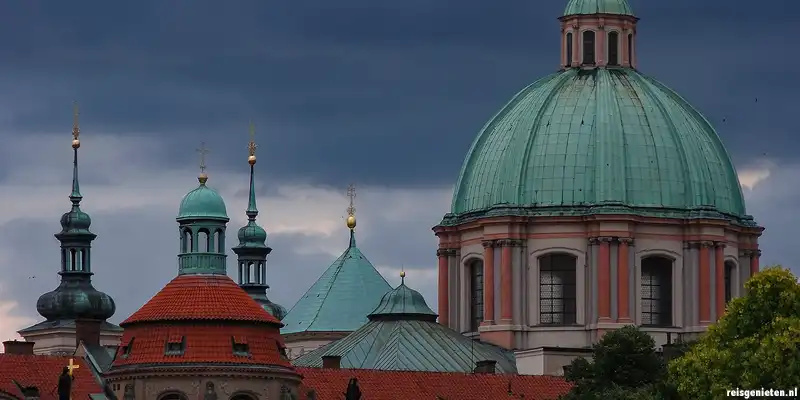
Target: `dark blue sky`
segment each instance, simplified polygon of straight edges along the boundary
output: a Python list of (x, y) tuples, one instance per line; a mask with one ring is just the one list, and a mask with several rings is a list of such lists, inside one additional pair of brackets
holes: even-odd
[[(118, 2), (88, 0), (67, 2), (32, 0), (6, 2), (0, 21), (0, 205), (0, 314), (27, 318), (18, 325), (35, 321), (35, 298), (57, 286), (58, 250), (52, 234), (58, 230), (58, 216), (68, 208), (72, 100), (81, 102), (84, 209), (94, 218), (96, 286), (118, 298), (117, 322), (129, 315), (174, 276), (177, 232), (173, 218), (181, 196), (193, 188), (198, 142), (208, 141), (211, 182), (225, 195), (234, 230), (244, 221), (247, 125), (252, 119), (258, 128), (260, 220), (270, 234), (270, 296), (290, 307), (348, 243), (341, 216), (347, 205), (343, 193), (350, 181), (367, 188), (358, 197), (360, 248), (383, 273), (409, 270), (408, 282), (418, 287), (435, 308), (435, 238), (429, 229), (448, 211), (448, 197), (466, 151), (483, 124), (520, 89), (559, 67), (559, 17), (567, 0), (444, 1), (408, 0), (397, 2), (362, 0), (228, 1), (190, 0)], [(797, 120), (800, 109), (796, 35), (800, 3), (787, 0), (682, 0), (660, 1), (629, 0), (639, 18), (638, 57), (640, 69), (680, 93), (714, 124), (739, 169), (763, 181), (746, 193), (748, 209), (768, 229), (762, 241), (765, 262), (790, 263), (800, 257), (794, 238), (800, 219), (800, 168)]]

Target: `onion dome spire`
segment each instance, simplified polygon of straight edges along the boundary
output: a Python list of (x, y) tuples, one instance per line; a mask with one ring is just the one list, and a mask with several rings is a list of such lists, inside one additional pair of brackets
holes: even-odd
[(248, 205), (245, 213), (248, 219), (247, 224), (238, 230), (239, 245), (231, 249), (238, 255), (238, 283), (251, 297), (273, 316), (280, 320), (286, 315), (286, 309), (279, 304), (271, 302), (266, 295), (266, 290), (270, 288), (266, 281), (267, 256), (271, 253), (272, 249), (266, 245), (267, 233), (256, 221), (258, 214), (255, 191), (254, 168), (257, 160), (256, 153), (258, 146), (255, 142), (255, 128), (251, 121), (250, 128), (250, 140), (248, 144), (248, 163), (250, 167), (250, 175)]
[(79, 187), (78, 162), (78, 150), (80, 146), (79, 110), (76, 102), (74, 107), (72, 136), (73, 162), (73, 175), (72, 188), (69, 198), (72, 204), (71, 210), (61, 216), (60, 223), (63, 229), (54, 236), (61, 242), (61, 283), (57, 289), (41, 296), (37, 302), (37, 311), (48, 320), (58, 320), (82, 318), (104, 320), (114, 315), (115, 303), (110, 296), (95, 289), (91, 282), (92, 271), (91, 264), (91, 242), (97, 237), (89, 230), (91, 223), (91, 217), (79, 208), (82, 197)]

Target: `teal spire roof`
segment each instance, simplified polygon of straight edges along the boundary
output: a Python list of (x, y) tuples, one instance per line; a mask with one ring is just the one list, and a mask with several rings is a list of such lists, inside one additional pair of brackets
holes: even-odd
[(606, 14), (627, 15), (634, 16), (632, 9), (627, 0), (569, 0), (563, 14), (565, 16), (580, 14)]
[(349, 245), (342, 255), (334, 262), (298, 301), (282, 321), (285, 325), (280, 333), (285, 334), (304, 332), (353, 332), (368, 321), (367, 317), (386, 292), (392, 288), (388, 283), (360, 251), (356, 244), (354, 232), (351, 228)]
[(421, 294), (403, 284), (387, 292), (370, 315), (368, 323), (346, 337), (297, 358), (292, 364), (301, 367), (322, 367), (322, 358), (326, 356), (341, 356), (340, 368), (404, 371), (452, 372), (471, 373), (479, 361), (496, 360), (497, 373), (516, 373), (516, 361), (512, 352), (493, 345), (473, 340), (436, 322), (437, 315), (430, 310)]
[(228, 221), (229, 219), (227, 215), (225, 202), (221, 196), (213, 189), (206, 185), (208, 177), (202, 173), (198, 179), (200, 185), (185, 195), (181, 202), (177, 218), (178, 221), (185, 219), (215, 219)]
[(744, 199), (734, 166), (719, 137), (708, 121), (679, 95), (654, 79), (628, 68), (567, 69), (539, 80), (522, 90), (488, 122), (473, 143), (464, 162), (454, 193), (451, 210), (441, 223), (447, 225), (487, 216), (581, 215), (619, 213), (658, 217), (726, 219), (747, 226), (754, 226), (753, 218), (746, 215)]
[(250, 173), (248, 207), (245, 212), (248, 218), (247, 224), (238, 231), (239, 244), (232, 249), (238, 255), (238, 284), (266, 311), (279, 320), (283, 319), (287, 312), (285, 308), (279, 304), (273, 302), (267, 297), (266, 292), (269, 287), (266, 280), (267, 273), (267, 257), (273, 250), (266, 245), (267, 235), (266, 231), (255, 222), (259, 212), (256, 205), (255, 183), (254, 176), (255, 172), (254, 167), (257, 161), (255, 153), (257, 146), (254, 140), (254, 127), (251, 123), (251, 140), (248, 146), (249, 151), (248, 162), (250, 166)]
[(72, 205), (70, 211), (62, 215), (60, 222), (63, 229), (54, 236), (60, 241), (61, 261), (61, 283), (55, 290), (44, 294), (37, 300), (37, 312), (49, 321), (67, 321), (81, 318), (94, 319), (103, 321), (114, 315), (115, 303), (111, 296), (97, 290), (92, 286), (91, 243), (97, 236), (90, 231), (91, 217), (80, 209), (81, 196), (78, 169), (78, 150), (80, 146), (77, 105), (74, 117), (72, 149), (73, 147), (73, 173), (72, 188), (69, 198)]

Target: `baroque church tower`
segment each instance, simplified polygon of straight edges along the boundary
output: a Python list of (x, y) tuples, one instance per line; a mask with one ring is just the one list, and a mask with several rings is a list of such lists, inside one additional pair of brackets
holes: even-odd
[(248, 206), (246, 212), (248, 219), (247, 224), (238, 230), (239, 245), (231, 249), (237, 254), (238, 283), (248, 294), (268, 312), (280, 321), (286, 316), (286, 309), (280, 305), (269, 300), (265, 292), (269, 289), (266, 279), (267, 263), (267, 257), (273, 250), (266, 245), (267, 237), (267, 232), (255, 222), (259, 212), (256, 205), (256, 200), (254, 174), (254, 167), (256, 163), (256, 153), (257, 145), (254, 140), (254, 127), (251, 123), (250, 130), (251, 139), (248, 148), (249, 152), (248, 161), (250, 168), (250, 180)]
[(73, 173), (72, 190), (69, 197), (72, 204), (70, 211), (62, 215), (60, 222), (62, 230), (54, 236), (60, 241), (61, 265), (60, 269), (61, 283), (55, 290), (44, 294), (37, 300), (37, 311), (46, 320), (18, 332), (26, 341), (35, 342), (34, 350), (35, 354), (73, 354), (82, 335), (92, 335), (91, 341), (106, 346), (116, 346), (122, 334), (122, 328), (105, 321), (115, 313), (115, 301), (108, 295), (95, 289), (90, 281), (93, 274), (91, 254), (91, 243), (97, 237), (89, 230), (91, 223), (91, 217), (80, 208), (81, 197), (78, 170), (78, 151), (80, 144), (79, 111), (76, 103), (74, 111), (72, 150), (73, 148)]

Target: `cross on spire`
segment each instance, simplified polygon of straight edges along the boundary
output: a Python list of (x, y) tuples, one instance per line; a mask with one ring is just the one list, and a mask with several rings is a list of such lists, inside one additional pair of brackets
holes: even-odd
[(356, 196), (355, 186), (352, 184), (350, 184), (347, 190), (347, 195), (349, 198), (349, 206), (347, 210), (348, 215), (350, 216), (354, 216), (355, 214), (354, 200)]
[(206, 167), (205, 162), (205, 158), (206, 154), (210, 153), (210, 149), (209, 151), (205, 146), (205, 142), (201, 142), (200, 148), (196, 149), (200, 156), (200, 167), (201, 173), (205, 174)]
[(77, 364), (73, 364), (74, 360), (71, 358), (69, 359), (69, 363), (67, 366), (69, 376), (73, 376), (73, 372), (76, 368), (77, 369), (81, 367)]

